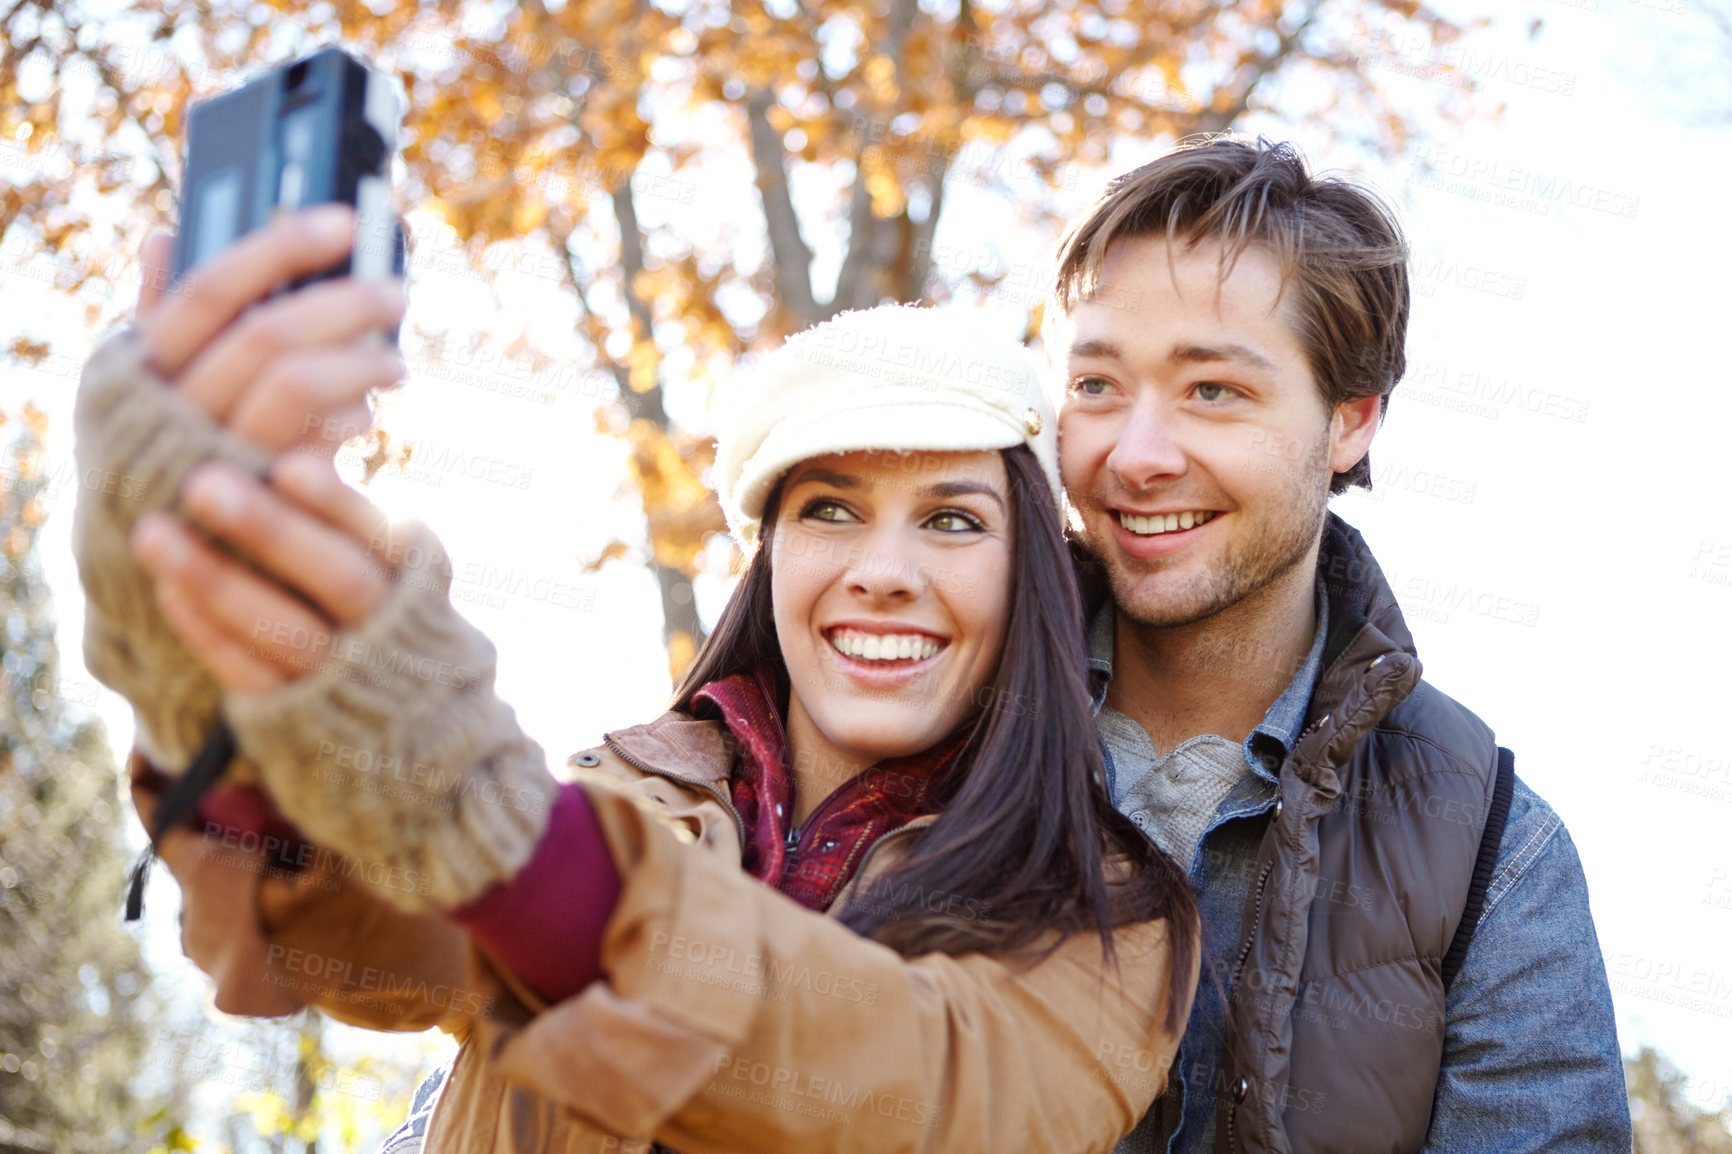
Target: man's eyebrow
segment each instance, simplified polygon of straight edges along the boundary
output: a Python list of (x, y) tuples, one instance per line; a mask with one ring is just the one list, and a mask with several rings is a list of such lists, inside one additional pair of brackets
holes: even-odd
[(997, 503), (1001, 511), (1006, 511), (1005, 501), (993, 487), (983, 482), (965, 481), (946, 481), (935, 483), (922, 489), (921, 496), (928, 499), (943, 499), (959, 496), (977, 494), (990, 497)]
[(1122, 357), (1119, 347), (1112, 341), (1100, 338), (1087, 338), (1074, 343), (1069, 350), (1070, 357), (1087, 358), (1102, 358), (1117, 359)]
[(1245, 345), (1233, 343), (1215, 345), (1179, 344), (1173, 347), (1167, 356), (1170, 361), (1181, 363), (1210, 363), (1230, 361), (1241, 361), (1269, 372), (1276, 372), (1276, 366), (1268, 357)]
[[(1214, 363), (1239, 361), (1270, 372), (1276, 371), (1276, 365), (1268, 357), (1246, 345), (1230, 342), (1221, 344), (1201, 344), (1185, 343), (1177, 344), (1168, 352), (1168, 360), (1175, 363)], [(1112, 341), (1101, 338), (1087, 338), (1076, 342), (1070, 349), (1070, 357), (1086, 359), (1124, 359), (1122, 349)]]

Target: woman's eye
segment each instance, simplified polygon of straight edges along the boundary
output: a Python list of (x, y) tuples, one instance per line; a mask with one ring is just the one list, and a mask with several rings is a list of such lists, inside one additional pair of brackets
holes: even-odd
[(942, 532), (951, 533), (983, 530), (984, 526), (978, 519), (966, 513), (954, 510), (946, 510), (935, 514), (928, 520), (927, 525)]
[(1111, 382), (1103, 378), (1095, 376), (1084, 376), (1073, 380), (1070, 391), (1092, 396), (1103, 395), (1111, 386)]
[(801, 519), (812, 519), (831, 522), (843, 522), (855, 520), (852, 513), (843, 505), (833, 500), (818, 499), (808, 503), (803, 509), (800, 515)]
[(1206, 401), (1226, 400), (1229, 395), (1235, 395), (1237, 390), (1221, 382), (1199, 382), (1195, 387), (1195, 392), (1199, 399)]

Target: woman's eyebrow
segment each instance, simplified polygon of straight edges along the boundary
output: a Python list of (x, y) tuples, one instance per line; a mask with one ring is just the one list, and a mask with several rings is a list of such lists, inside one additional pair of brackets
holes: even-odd
[(863, 487), (860, 477), (820, 468), (813, 468), (802, 471), (793, 477), (787, 485), (790, 490), (802, 484), (812, 482), (824, 484), (843, 489), (857, 489)]
[(1006, 508), (1006, 503), (997, 491), (987, 483), (967, 481), (946, 481), (935, 483), (921, 490), (921, 496), (930, 499), (941, 499), (965, 495), (978, 494), (992, 498), (998, 505), (1002, 513)]

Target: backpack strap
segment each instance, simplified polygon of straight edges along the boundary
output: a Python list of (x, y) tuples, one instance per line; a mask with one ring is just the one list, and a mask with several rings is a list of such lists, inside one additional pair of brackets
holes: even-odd
[(1464, 959), (1481, 917), (1486, 893), (1494, 871), (1512, 798), (1514, 775), (1512, 750), (1499, 746), (1497, 750), (1496, 781), (1467, 897), (1458, 927), (1442, 963), (1442, 978), (1445, 991), (1449, 989)]

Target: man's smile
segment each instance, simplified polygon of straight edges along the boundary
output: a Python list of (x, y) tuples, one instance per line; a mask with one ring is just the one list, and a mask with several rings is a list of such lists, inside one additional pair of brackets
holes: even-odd
[(1130, 532), (1140, 536), (1149, 536), (1189, 529), (1206, 523), (1218, 514), (1216, 510), (1197, 510), (1139, 515), (1126, 510), (1115, 510), (1114, 513), (1121, 525)]

